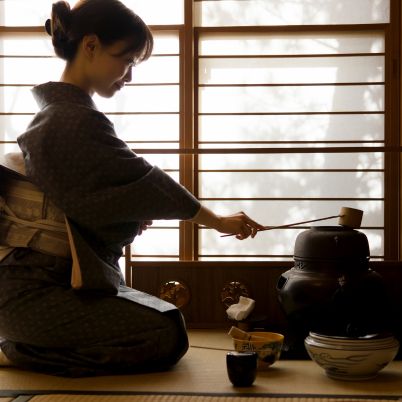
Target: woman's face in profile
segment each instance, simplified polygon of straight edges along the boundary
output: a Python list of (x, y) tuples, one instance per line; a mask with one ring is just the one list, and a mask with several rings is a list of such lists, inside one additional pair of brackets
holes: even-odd
[(110, 98), (118, 91), (122, 89), (126, 83), (131, 82), (132, 78), (132, 68), (135, 64), (136, 56), (134, 51), (123, 52), (128, 48), (129, 43), (125, 40), (120, 40), (110, 45), (102, 45), (99, 41), (92, 62), (92, 90), (103, 97)]

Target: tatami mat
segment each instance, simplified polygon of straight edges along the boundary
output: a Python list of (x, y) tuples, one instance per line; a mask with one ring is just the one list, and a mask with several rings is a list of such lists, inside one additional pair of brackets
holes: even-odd
[[(156, 394), (164, 394), (162, 401), (169, 401), (170, 394), (187, 394), (184, 399), (170, 399), (174, 401), (199, 401), (189, 398), (200, 394), (207, 395), (232, 396), (237, 402), (239, 397), (248, 394), (264, 396), (298, 395), (298, 399), (285, 399), (289, 401), (317, 401), (317, 399), (300, 399), (303, 395), (332, 397), (337, 396), (336, 401), (340, 402), (339, 397), (343, 395), (363, 398), (369, 396), (377, 400), (390, 396), (394, 401), (396, 396), (402, 396), (402, 361), (393, 362), (379, 373), (378, 377), (369, 381), (336, 381), (327, 377), (322, 369), (311, 361), (302, 361), (280, 360), (267, 370), (259, 372), (253, 386), (246, 388), (234, 388), (228, 378), (226, 368), (226, 358), (227, 350), (231, 350), (232, 344), (230, 337), (223, 331), (193, 330), (189, 332), (191, 348), (181, 361), (169, 371), (158, 373), (82, 378), (67, 378), (50, 376), (28, 372), (12, 368), (0, 368), (0, 402), (9, 402), (5, 397), (20, 395), (31, 395), (32, 402), (50, 401), (54, 402), (65, 401), (123, 401), (156, 400)], [(151, 399), (139, 399), (148, 397), (139, 393), (154, 393)], [(215, 401), (212, 399), (201, 399), (207, 401)], [(17, 402), (24, 402), (21, 398)]]
[[(47, 395), (45, 396), (38, 396), (30, 399), (30, 402), (234, 402), (251, 402), (249, 397), (218, 396), (200, 396), (178, 395), (166, 395), (162, 396), (158, 395), (123, 396), (91, 396), (55, 395)], [(316, 398), (294, 397), (281, 397), (277, 398), (263, 397), (251, 399), (257, 402), (343, 402), (366, 402), (369, 400), (367, 399), (333, 398)], [(395, 401), (394, 399), (376, 399), (375, 402), (386, 402)]]

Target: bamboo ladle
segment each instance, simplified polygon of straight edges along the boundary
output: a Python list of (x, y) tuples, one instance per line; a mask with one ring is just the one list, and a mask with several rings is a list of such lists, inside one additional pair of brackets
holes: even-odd
[[(257, 231), (264, 231), (277, 229), (290, 227), (299, 225), (309, 223), (338, 218), (338, 224), (342, 226), (348, 227), (353, 229), (357, 229), (361, 227), (361, 223), (363, 215), (363, 211), (361, 210), (348, 207), (342, 207), (338, 215), (329, 216), (321, 218), (304, 221), (293, 223), (276, 226), (267, 226)], [(223, 237), (234, 236), (234, 234), (228, 234), (220, 236)]]

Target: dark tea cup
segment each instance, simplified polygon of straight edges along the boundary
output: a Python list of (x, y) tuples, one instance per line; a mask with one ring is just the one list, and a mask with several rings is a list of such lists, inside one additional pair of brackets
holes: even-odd
[(228, 376), (233, 385), (237, 387), (247, 387), (252, 385), (256, 377), (257, 369), (257, 353), (253, 352), (229, 352), (226, 356), (226, 360)]

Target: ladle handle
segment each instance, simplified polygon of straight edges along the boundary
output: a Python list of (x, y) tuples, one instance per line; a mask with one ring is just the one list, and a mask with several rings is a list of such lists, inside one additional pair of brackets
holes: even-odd
[[(337, 218), (338, 218), (344, 215), (332, 215), (334, 216), (329, 216), (327, 217), (310, 220), (304, 221), (288, 224), (276, 226), (266, 226), (262, 229), (258, 230), (259, 231), (264, 231), (282, 228), (285, 228), (295, 226), (302, 224), (309, 223)], [(235, 236), (235, 234), (225, 234), (220, 237), (224, 237)]]

